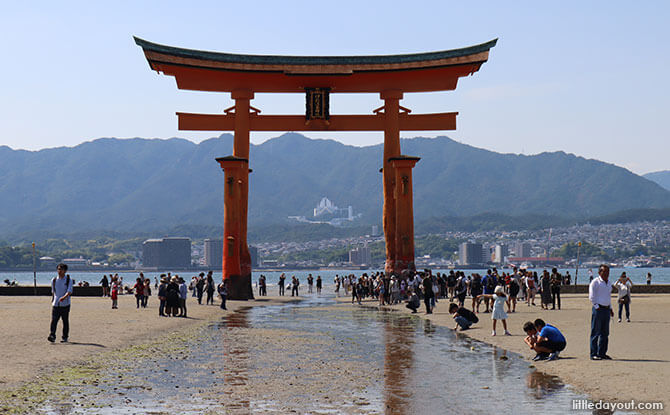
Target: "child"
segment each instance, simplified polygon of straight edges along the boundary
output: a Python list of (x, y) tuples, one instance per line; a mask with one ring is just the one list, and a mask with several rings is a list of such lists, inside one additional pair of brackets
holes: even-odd
[(116, 276), (112, 277), (111, 287), (111, 291), (112, 309), (117, 309), (118, 307), (117, 305), (119, 288), (119, 284), (118, 280)]
[(493, 298), (494, 302), (493, 307), (492, 319), (493, 321), (493, 327), (492, 336), (496, 336), (496, 326), (497, 320), (501, 320), (505, 331), (505, 335), (512, 335), (507, 329), (506, 318), (507, 320), (507, 315), (504, 309), (505, 304), (506, 300), (506, 295), (504, 294), (504, 290), (502, 286), (497, 286), (494, 293)]

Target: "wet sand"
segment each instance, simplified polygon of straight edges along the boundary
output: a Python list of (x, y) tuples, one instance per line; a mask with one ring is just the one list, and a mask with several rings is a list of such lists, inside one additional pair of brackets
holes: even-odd
[(145, 343), (187, 328), (205, 324), (244, 307), (273, 304), (295, 300), (290, 297), (264, 297), (260, 300), (227, 302), (228, 312), (219, 308), (220, 301), (215, 301), (215, 305), (202, 305), (197, 304), (197, 299), (189, 297), (187, 301), (188, 318), (158, 317), (158, 298), (152, 296), (146, 309), (137, 309), (134, 295), (119, 296), (119, 309), (111, 310), (111, 299), (95, 297), (74, 297), (71, 304), (69, 343), (59, 343), (62, 331), (62, 321), (58, 326), (56, 343), (47, 342), (51, 315), (51, 306), (48, 297), (0, 297), (0, 350), (2, 354), (0, 369), (0, 384), (5, 390), (17, 387), (23, 383), (34, 379), (39, 375), (47, 375), (57, 370), (89, 360), (99, 354), (107, 354), (125, 347)]
[[(502, 324), (498, 321), (497, 336), (492, 336), (492, 325), (491, 314), (484, 313), (485, 305), (480, 305), (479, 322), (462, 334), (473, 338), (526, 356), (532, 364), (545, 373), (558, 376), (565, 382), (588, 394), (593, 398), (620, 401), (664, 401), (665, 412), (670, 412), (670, 401), (668, 394), (670, 385), (670, 294), (644, 294), (637, 295), (633, 292), (631, 306), (631, 323), (626, 322), (624, 313), (622, 323), (617, 322), (618, 304), (614, 295), (611, 302), (615, 308), (615, 317), (611, 320), (608, 353), (614, 359), (610, 361), (590, 361), (589, 346), (591, 307), (586, 294), (563, 295), (561, 310), (542, 310), (536, 297), (536, 306), (528, 306), (524, 303), (519, 303), (515, 313), (508, 313), (507, 325), (513, 336), (504, 336)], [(525, 335), (522, 329), (524, 322), (538, 318), (559, 328), (567, 339), (567, 346), (558, 361), (531, 362), (535, 354), (523, 341)], [(439, 301), (433, 314), (427, 315), (423, 304), (417, 315), (430, 319), (432, 323), (452, 328), (456, 325), (448, 311), (449, 300), (444, 299)], [(406, 313), (412, 313), (403, 304), (389, 307)], [(369, 300), (364, 305), (373, 306), (377, 302)], [(471, 300), (467, 298), (465, 308), (470, 308)]]

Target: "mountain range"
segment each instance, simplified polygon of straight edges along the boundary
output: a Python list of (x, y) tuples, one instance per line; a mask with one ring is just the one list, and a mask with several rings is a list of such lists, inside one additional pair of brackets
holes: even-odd
[(649, 173), (644, 175), (644, 177), (658, 184), (664, 188), (670, 191), (670, 170), (664, 170), (666, 171), (661, 171)]
[[(229, 133), (196, 144), (184, 139), (125, 139), (103, 138), (75, 146), (29, 151), (0, 146), (0, 236), (31, 230), (69, 232), (90, 230), (157, 231), (180, 225), (221, 225), (223, 212), (223, 174), (215, 158), (231, 154), (233, 138)], [(432, 218), (473, 216), (482, 213), (550, 215), (579, 218), (610, 214), (621, 210), (670, 207), (670, 191), (621, 167), (560, 152), (531, 155), (502, 154), (459, 143), (446, 137), (402, 139), (402, 154), (422, 157), (414, 170), (414, 205), (417, 222)], [(362, 224), (380, 224), (382, 208), (382, 144), (365, 147), (348, 146), (333, 140), (310, 139), (299, 134), (288, 133), (258, 145), (252, 145), (250, 151), (250, 192), (249, 227), (287, 223), (289, 215), (308, 215), (324, 195), (340, 207), (353, 206), (355, 213), (362, 213)]]

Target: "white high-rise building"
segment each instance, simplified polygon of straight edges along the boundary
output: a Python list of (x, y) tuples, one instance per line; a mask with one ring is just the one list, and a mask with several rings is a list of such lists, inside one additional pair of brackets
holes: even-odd
[(494, 248), (493, 262), (499, 264), (503, 264), (505, 259), (505, 258), (509, 256), (509, 250), (507, 245), (496, 244)]

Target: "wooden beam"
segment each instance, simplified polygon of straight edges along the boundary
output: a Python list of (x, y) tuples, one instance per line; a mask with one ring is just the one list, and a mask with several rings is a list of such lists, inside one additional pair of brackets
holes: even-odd
[[(383, 113), (376, 115), (331, 115), (329, 120), (312, 120), (307, 122), (303, 115), (266, 115), (250, 114), (250, 131), (384, 131), (384, 117)], [(179, 130), (200, 131), (235, 131), (235, 114), (198, 114), (177, 112)], [(400, 130), (411, 131), (456, 130), (456, 112), (448, 113), (420, 114), (409, 114), (403, 113), (399, 114), (399, 122)]]

